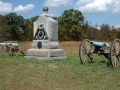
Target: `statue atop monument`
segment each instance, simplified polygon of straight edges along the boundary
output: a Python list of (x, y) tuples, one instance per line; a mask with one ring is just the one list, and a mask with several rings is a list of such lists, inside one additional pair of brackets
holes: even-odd
[(48, 15), (49, 8), (46, 6), (44, 6), (43, 9), (43, 14), (40, 16), (51, 17), (52, 19), (52, 17), (49, 13)]

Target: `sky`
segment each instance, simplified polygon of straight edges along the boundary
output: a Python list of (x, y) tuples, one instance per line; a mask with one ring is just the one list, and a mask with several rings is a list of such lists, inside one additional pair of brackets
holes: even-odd
[(49, 10), (48, 13), (54, 16), (58, 17), (62, 15), (65, 10), (73, 9), (81, 11), (84, 17), (85, 17), (85, 21), (87, 21), (91, 24), (89, 25), (95, 26), (97, 24), (99, 26), (103, 24), (108, 24), (109, 26), (113, 26), (117, 28), (120, 28), (120, 0), (0, 0), (0, 13), (1, 15), (5, 15), (11, 12), (14, 12), (18, 14), (16, 15), (20, 15), (24, 17), (25, 19), (33, 17), (38, 15), (40, 16), (43, 12), (43, 7), (46, 6), (50, 9)]

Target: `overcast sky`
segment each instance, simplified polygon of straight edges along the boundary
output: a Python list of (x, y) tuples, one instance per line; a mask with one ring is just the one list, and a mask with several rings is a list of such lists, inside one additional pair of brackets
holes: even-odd
[(43, 6), (48, 6), (49, 8), (49, 14), (51, 14), (58, 17), (59, 15), (60, 17), (64, 10), (68, 10), (72, 8), (75, 9), (80, 10), (83, 14), (85, 16), (85, 20), (91, 23), (91, 25), (95, 25), (96, 24), (100, 25), (105, 24), (109, 24), (111, 26), (120, 27), (120, 0), (0, 0), (0, 14), (4, 15), (10, 13), (10, 12), (14, 12), (18, 14), (19, 15), (21, 15), (25, 18), (29, 18), (33, 17), (37, 15), (41, 15), (43, 13), (42, 8), (43, 10)]

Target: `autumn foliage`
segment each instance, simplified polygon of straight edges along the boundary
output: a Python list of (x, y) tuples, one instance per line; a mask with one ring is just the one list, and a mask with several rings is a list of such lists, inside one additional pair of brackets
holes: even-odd
[(67, 10), (65, 10), (62, 15), (63, 16), (58, 17), (59, 29), (59, 40), (62, 41), (80, 41), (85, 38), (87, 38), (91, 40), (104, 41), (110, 41), (114, 39), (115, 38), (119, 38), (120, 36), (120, 29), (113, 27), (113, 26), (111, 27), (107, 24), (102, 24), (98, 29), (98, 25), (96, 24), (95, 26), (91, 26), (89, 22), (87, 20), (85, 23), (84, 19), (85, 21), (85, 18), (81, 12), (77, 10), (71, 9)]
[[(81, 11), (72, 9), (68, 9), (70, 10), (65, 10), (61, 16), (57, 17), (54, 17), (52, 18), (58, 21), (58, 37), (59, 41), (80, 41), (85, 38), (87, 38), (91, 40), (104, 41), (110, 41), (114, 39), (115, 38), (120, 38), (120, 28), (115, 28), (114, 26), (110, 26), (107, 24), (103, 24), (100, 26), (95, 25), (95, 26), (90, 25), (89, 21), (85, 21), (85, 17), (83, 15)], [(32, 41), (33, 39), (33, 25), (34, 21), (36, 21), (39, 16), (32, 17), (29, 19), (24, 19), (24, 17), (15, 13), (10, 13), (3, 16), (4, 15), (0, 15), (0, 41), (10, 40), (25, 41)]]

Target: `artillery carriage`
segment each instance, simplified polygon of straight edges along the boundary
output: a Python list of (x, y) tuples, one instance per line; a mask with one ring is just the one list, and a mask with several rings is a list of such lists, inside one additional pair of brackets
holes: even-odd
[(0, 45), (0, 54), (3, 55), (13, 55), (11, 56), (16, 55), (17, 55), (19, 51), (19, 46), (17, 42), (15, 41), (4, 41), (6, 42), (1, 42)]
[(80, 42), (79, 51), (79, 57), (82, 64), (89, 62), (92, 62), (93, 58), (93, 54), (97, 54), (102, 55), (108, 59), (113, 67), (118, 67), (120, 64), (120, 39), (117, 38), (113, 40), (111, 44), (111, 46), (107, 43), (103, 42), (99, 42), (91, 41), (88, 39), (83, 39), (81, 43)]

